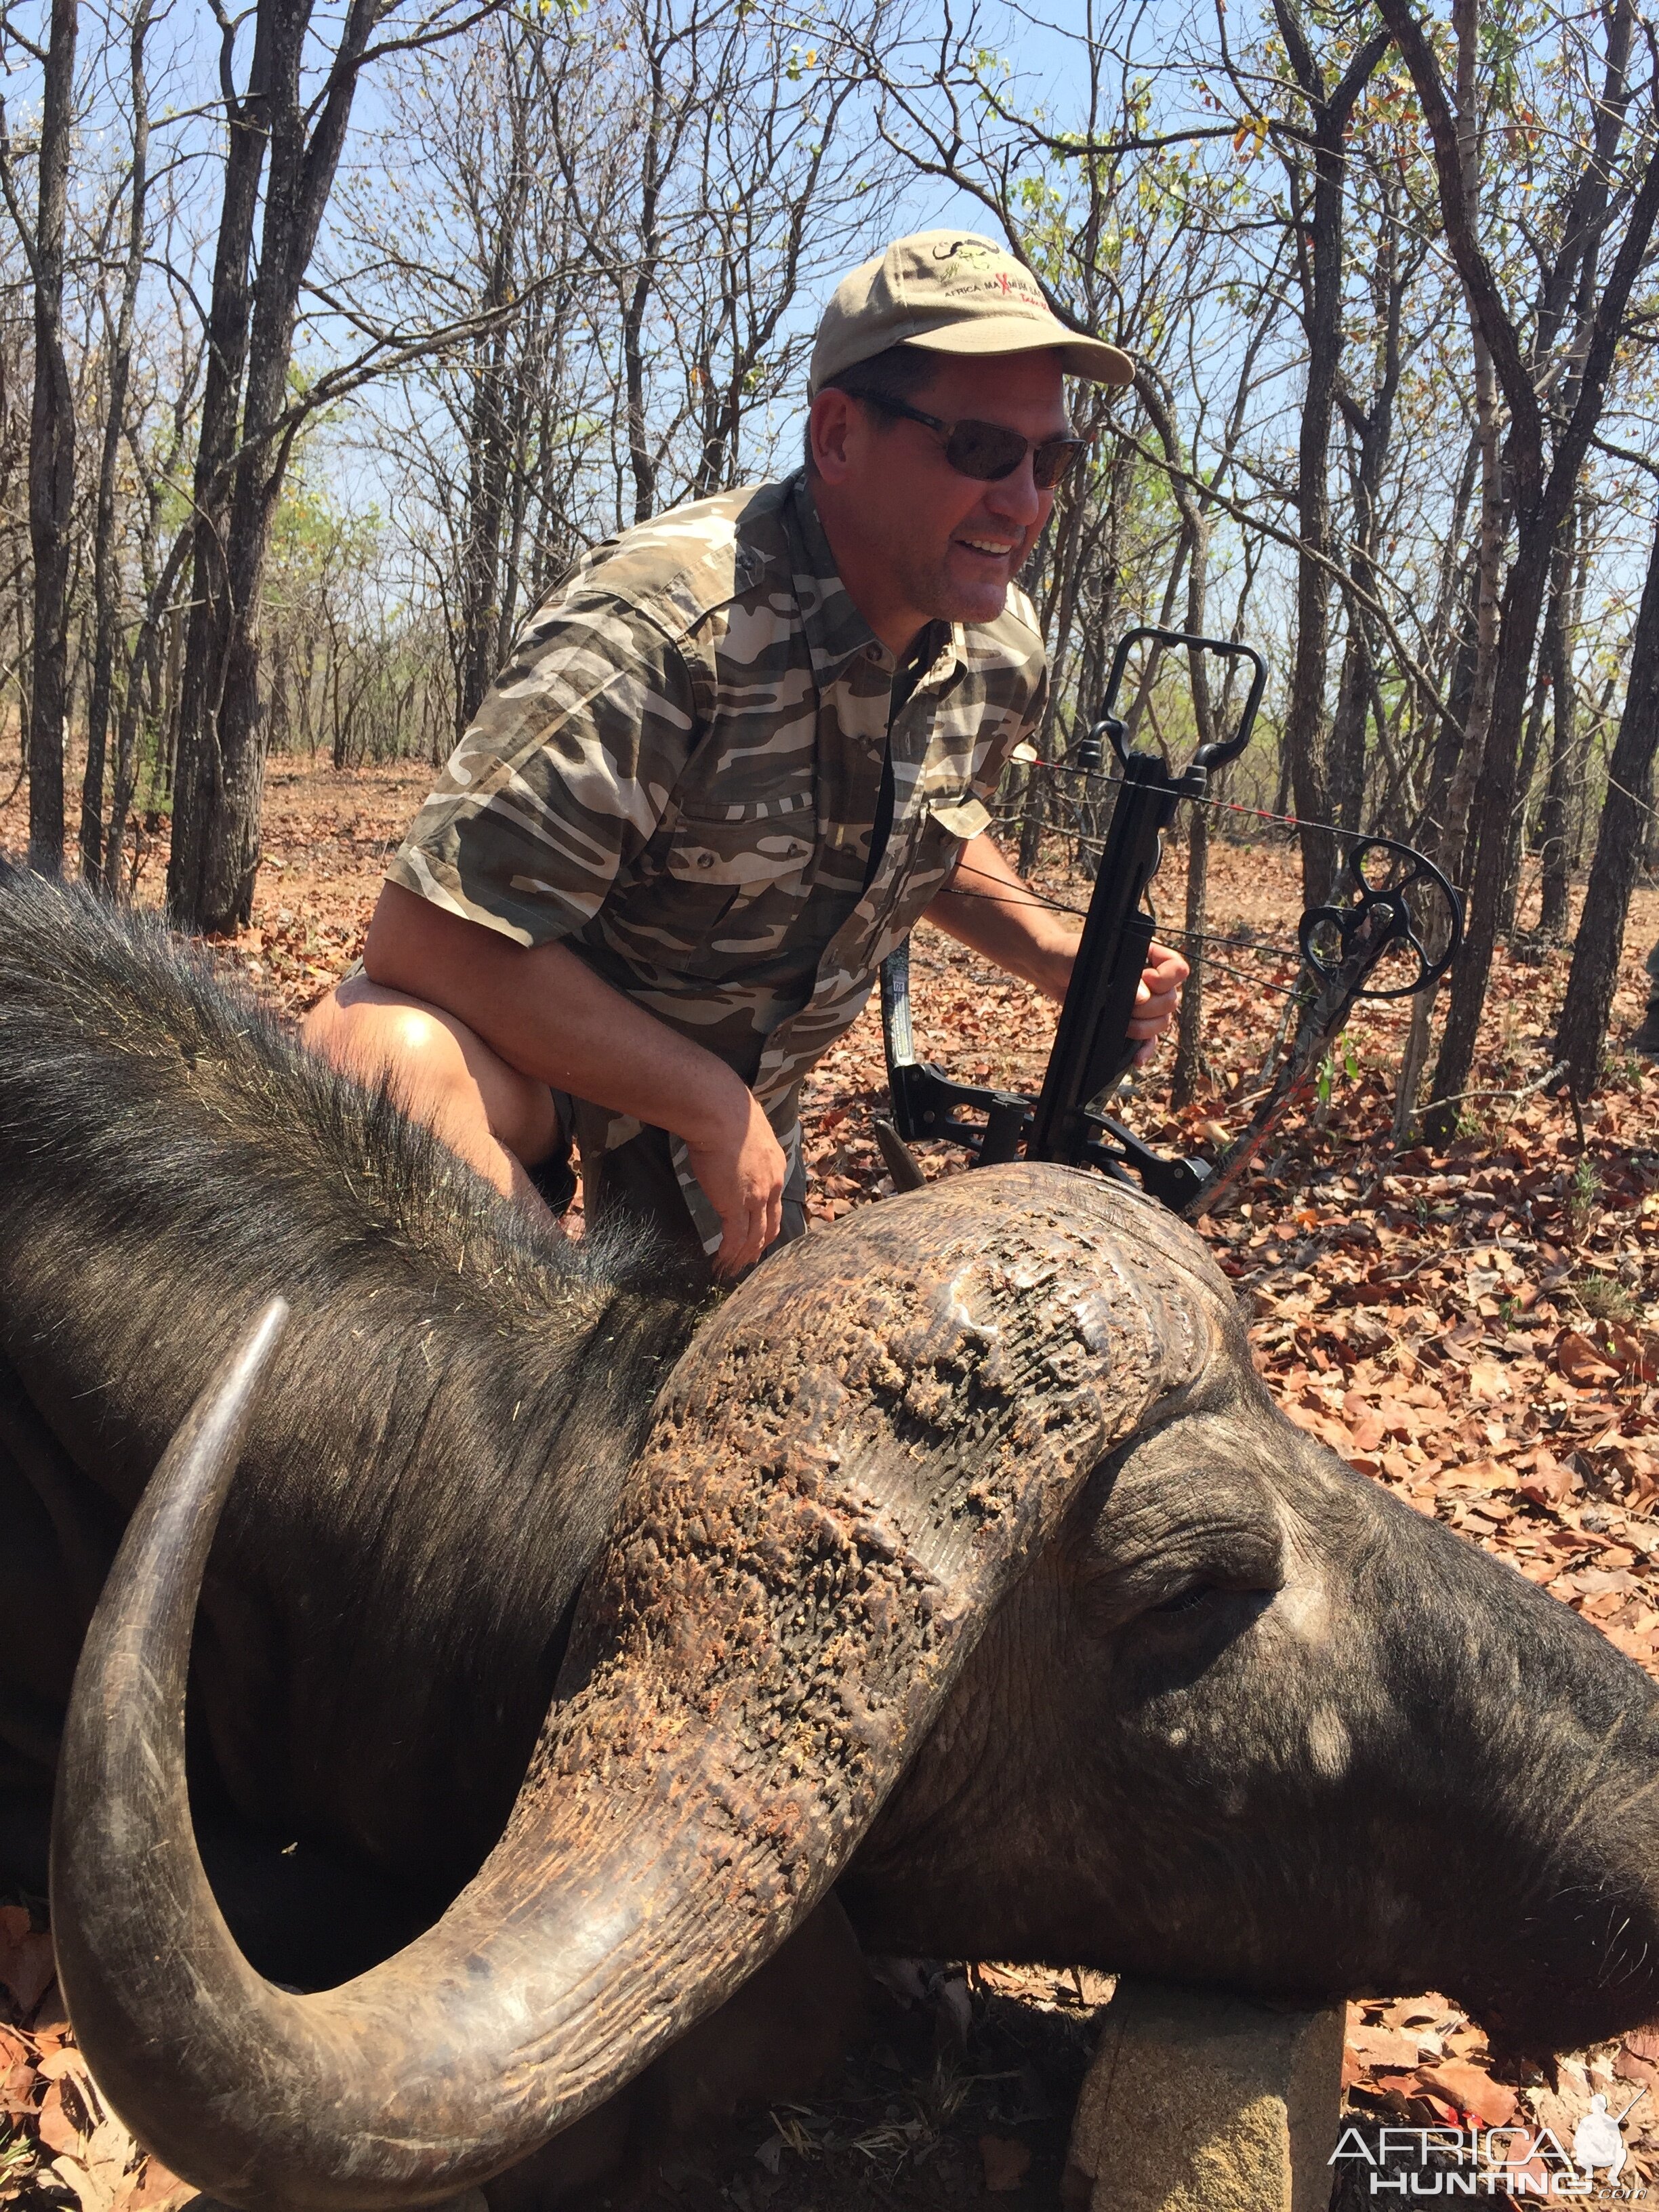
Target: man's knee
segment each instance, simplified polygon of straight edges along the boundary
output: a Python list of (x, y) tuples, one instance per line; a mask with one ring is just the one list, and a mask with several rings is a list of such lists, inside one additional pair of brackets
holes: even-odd
[(376, 1075), (386, 1068), (418, 1068), (424, 1073), (465, 1073), (468, 1067), (455, 1035), (424, 1007), (354, 994), (349, 984), (338, 984), (305, 1016), (300, 1035), (311, 1049), (360, 1075)]
[[(454, 1142), (476, 1117), (493, 1138), (523, 1162), (535, 1163), (556, 1148), (561, 1131), (550, 1091), (507, 1064), (454, 1017), (374, 985), (359, 975), (336, 988), (307, 1016), (301, 1032), (306, 1043), (365, 1084), (387, 1081), (405, 1109), (433, 1122)], [(472, 1147), (463, 1140), (460, 1146), (471, 1158)]]
[(379, 1018), (361, 1020), (357, 1025), (362, 1055), (425, 1086), (459, 1088), (471, 1085), (466, 1053), (450, 1025), (440, 1018), (416, 1006), (378, 1010)]
[(302, 1041), (311, 1048), (365, 1082), (373, 1083), (389, 1074), (423, 1088), (450, 1089), (467, 1081), (466, 1060), (459, 1040), (441, 1018), (423, 1007), (356, 991), (348, 985), (335, 988), (309, 1012), (301, 1026)]

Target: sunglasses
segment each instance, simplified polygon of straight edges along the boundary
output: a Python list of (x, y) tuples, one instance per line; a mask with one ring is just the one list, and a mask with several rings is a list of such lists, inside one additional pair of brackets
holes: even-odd
[(1054, 488), (1093, 441), (1073, 434), (1034, 441), (1006, 426), (975, 419), (949, 422), (899, 400), (872, 395), (854, 394), (889, 414), (922, 425), (942, 438), (945, 458), (956, 471), (977, 481), (998, 482), (1012, 475), (1029, 453), (1032, 455), (1034, 483), (1040, 491)]

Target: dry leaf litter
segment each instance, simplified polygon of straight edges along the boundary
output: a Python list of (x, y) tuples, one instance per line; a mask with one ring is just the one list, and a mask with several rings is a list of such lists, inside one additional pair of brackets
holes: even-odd
[[(1201, 1231), (1249, 1310), (1255, 1362), (1286, 1414), (1410, 1504), (1513, 1564), (1651, 1671), (1659, 1671), (1659, 1069), (1620, 1050), (1644, 1001), (1641, 958), (1659, 933), (1659, 893), (1637, 893), (1613, 1021), (1610, 1078), (1577, 1124), (1564, 1096), (1525, 1089), (1546, 1072), (1568, 957), (1558, 947), (1499, 951), (1470, 1097), (1455, 1142), (1392, 1156), (1386, 1143), (1407, 1013), (1391, 1005), (1362, 1008), (1331, 1065), (1328, 1097), (1281, 1128), (1261, 1164)], [(1066, 2127), (1109, 1983), (1096, 1974), (898, 1962), (906, 2030), (860, 2054), (817, 2102), (758, 2114), (732, 2140), (658, 2178), (665, 2200), (787, 2212), (956, 2204), (991, 2195), (1012, 2207), (1058, 2201)], [(1483, 2034), (1448, 2001), (1432, 1994), (1351, 2006), (1344, 2079), (1347, 2110), (1368, 2124), (1550, 2127), (1565, 2143), (1596, 2093), (1630, 2114), (1628, 2184), (1659, 2181), (1659, 2034), (1638, 2033), (1563, 2061), (1553, 2082), (1494, 2063)], [(40, 1900), (0, 1905), (0, 2205), (79, 2205), (84, 2212), (169, 2212), (193, 2193), (143, 2155), (103, 2103), (61, 2014)], [(289, 1015), (308, 1005), (358, 950), (385, 859), (425, 789), (424, 773), (377, 768), (344, 775), (284, 761), (272, 766), (255, 920), (222, 953)], [(1213, 957), (1205, 998), (1208, 1083), (1194, 1104), (1170, 1109), (1168, 1048), (1119, 1110), (1159, 1147), (1212, 1153), (1242, 1123), (1261, 1086), (1300, 896), (1283, 844), (1212, 848), (1209, 929), (1235, 942)], [(918, 1050), (962, 1079), (1036, 1089), (1053, 1014), (1030, 991), (924, 927), (912, 951)], [(825, 1223), (891, 1191), (872, 1134), (886, 1093), (878, 1020), (869, 1012), (810, 1080), (805, 1098), (811, 1215)], [(1088, 890), (1056, 847), (1039, 879), (1058, 901), (1081, 905)], [(139, 902), (157, 902), (166, 846), (156, 823), (138, 870)], [(929, 1179), (963, 1170), (959, 1149), (919, 1147)], [(21, 847), (20, 802), (0, 810), (0, 851)], [(1177, 910), (1181, 854), (1155, 889)]]

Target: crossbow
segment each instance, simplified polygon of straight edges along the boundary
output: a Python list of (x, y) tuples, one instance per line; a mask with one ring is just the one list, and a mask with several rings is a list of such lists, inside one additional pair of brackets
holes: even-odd
[[(878, 1129), (896, 1176), (908, 1143), (945, 1138), (966, 1148), (975, 1166), (1026, 1158), (1097, 1168), (1191, 1218), (1206, 1212), (1251, 1163), (1284, 1115), (1313, 1092), (1321, 1064), (1358, 1000), (1409, 997), (1434, 988), (1462, 945), (1463, 915), (1460, 895), (1428, 857), (1386, 837), (1359, 836), (1350, 842), (1328, 901), (1303, 913), (1297, 933), (1300, 973), (1291, 997), (1296, 1035), (1248, 1129), (1214, 1161), (1161, 1155), (1106, 1111), (1138, 1050), (1127, 1030), (1157, 923), (1148, 894), (1161, 859), (1163, 836), (1181, 802), (1207, 802), (1211, 775), (1243, 754), (1251, 736), (1267, 674), (1262, 656), (1246, 645), (1148, 626), (1129, 630), (1115, 647), (1101, 715), (1055, 769), (1087, 779), (1100, 773), (1108, 744), (1119, 766), (1115, 801), (1040, 1094), (958, 1083), (915, 1054), (907, 941), (882, 964), (881, 1001), (892, 1122)], [(1130, 749), (1131, 720), (1114, 713), (1134, 647), (1212, 654), (1250, 673), (1246, 696), (1232, 734), (1200, 744), (1186, 769), (1175, 772), (1161, 755)]]

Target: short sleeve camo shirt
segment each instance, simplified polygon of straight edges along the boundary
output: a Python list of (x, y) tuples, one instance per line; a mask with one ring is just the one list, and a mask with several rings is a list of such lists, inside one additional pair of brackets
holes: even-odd
[[(594, 550), (533, 618), (390, 866), (391, 881), (529, 945), (564, 939), (608, 982), (731, 1065), (757, 1092), (799, 1177), (798, 1085), (862, 1010), (878, 969), (949, 880), (965, 841), (988, 824), (988, 806), (1013, 747), (1040, 712), (1046, 674), (1031, 604), (1016, 590), (994, 623), (931, 628), (913, 691), (892, 713), (896, 658), (876, 640), (839, 580), (804, 475), (675, 509)], [(585, 1155), (627, 1142), (640, 1125), (577, 1102), (577, 1133)], [(893, 826), (870, 882), (865, 882), (891, 715)], [(681, 1186), (708, 1249), (720, 1231), (674, 1140)]]

